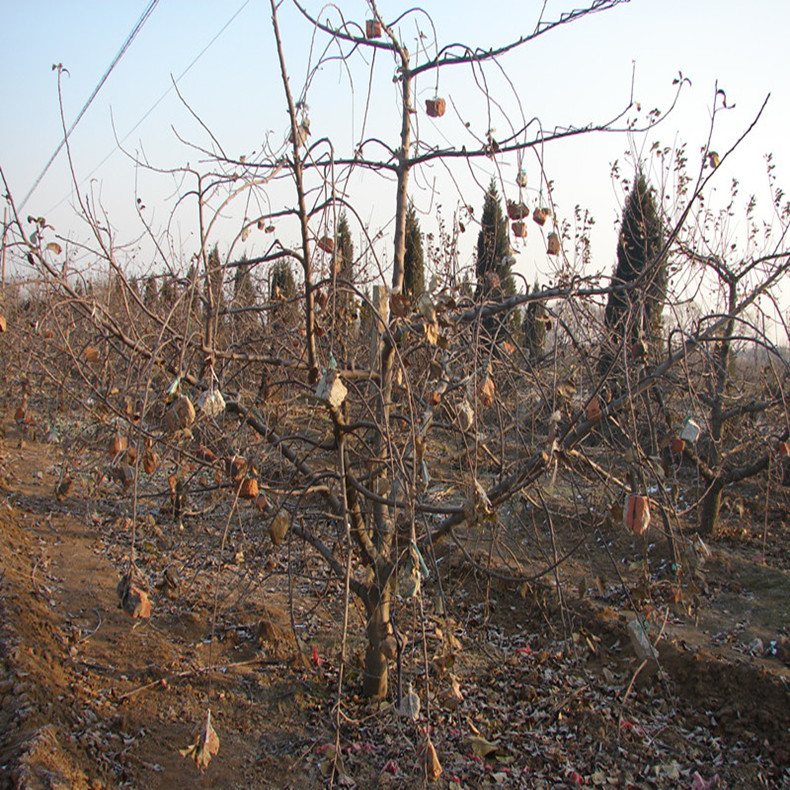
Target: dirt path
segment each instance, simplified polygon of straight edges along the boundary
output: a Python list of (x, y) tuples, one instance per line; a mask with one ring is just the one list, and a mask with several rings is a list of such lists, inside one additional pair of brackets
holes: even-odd
[[(133, 620), (119, 608), (116, 587), (120, 578), (90, 519), (74, 517), (75, 502), (58, 503), (52, 495), (56, 481), (51, 471), (53, 448), (29, 445), (23, 450), (5, 448), (7, 483), (0, 512), (0, 565), (2, 572), (0, 651), (3, 672), (0, 687), (0, 786), (31, 788), (96, 788), (120, 786), (153, 788), (303, 786), (290, 772), (319, 734), (295, 704), (289, 713), (292, 736), (301, 732), (303, 745), (284, 736), (282, 703), (304, 693), (300, 680), (281, 660), (269, 659), (245, 645), (207, 640), (208, 609), (185, 614), (161, 601), (152, 620)], [(195, 727), (205, 718), (209, 687), (214, 725), (222, 733), (221, 756), (203, 775), (177, 751), (192, 742)], [(221, 666), (220, 671), (204, 671), (209, 666)], [(280, 721), (272, 722), (273, 705)]]

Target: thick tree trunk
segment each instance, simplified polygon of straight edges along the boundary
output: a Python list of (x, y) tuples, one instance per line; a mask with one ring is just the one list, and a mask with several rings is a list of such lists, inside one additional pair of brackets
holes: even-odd
[(381, 645), (390, 632), (390, 587), (388, 581), (383, 583), (383, 589), (370, 590), (367, 631), (368, 641), (365, 657), (365, 667), (363, 679), (363, 693), (367, 698), (386, 699), (389, 691), (388, 682), (388, 661), (382, 652)]
[(717, 478), (712, 484), (702, 501), (700, 531), (705, 535), (714, 535), (716, 530), (721, 506), (723, 488), (724, 486), (722, 479)]

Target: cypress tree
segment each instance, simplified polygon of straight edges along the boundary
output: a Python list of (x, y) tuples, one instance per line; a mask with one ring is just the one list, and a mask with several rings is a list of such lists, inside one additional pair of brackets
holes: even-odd
[(413, 299), (425, 289), (424, 278), (424, 258), (421, 233), (418, 218), (413, 204), (409, 203), (406, 217), (405, 232), (406, 236), (405, 244), (403, 294)]
[(207, 261), (207, 285), (210, 290), (213, 303), (214, 314), (218, 314), (225, 309), (223, 288), (224, 282), (224, 272), (218, 249), (218, 245), (215, 244), (208, 256)]
[(255, 302), (255, 289), (252, 281), (251, 270), (251, 266), (245, 252), (240, 260), (235, 263), (234, 290), (234, 305), (238, 307), (251, 307)]
[[(486, 297), (498, 288), (505, 294), (515, 293), (515, 285), (510, 274), (509, 264), (503, 261), (510, 256), (511, 249), (508, 238), (508, 223), (503, 211), (495, 180), (492, 178), (484, 200), (480, 231), (478, 236), (476, 270), (478, 282), (476, 294), (477, 298)], [(490, 275), (496, 275), (493, 279)]]
[[(547, 328), (546, 317), (546, 310), (544, 304), (539, 301), (533, 301), (527, 305), (522, 326), (525, 352), (529, 361), (534, 362), (544, 355)], [(533, 293), (537, 293), (540, 289), (537, 280), (533, 287)]]
[[(666, 260), (658, 260), (663, 241), (663, 231), (654, 196), (643, 174), (639, 171), (625, 205), (617, 249), (617, 265), (612, 280), (613, 289), (609, 295), (605, 312), (605, 325), (615, 339), (622, 338), (624, 331), (631, 342), (644, 338), (654, 348), (661, 346), (662, 315), (666, 294), (667, 281)], [(642, 281), (638, 287), (626, 288), (641, 277)]]
[(290, 265), (285, 260), (281, 260), (274, 263), (271, 270), (271, 292), (270, 297), (272, 301), (279, 299), (290, 299), (294, 297), (296, 293), (296, 285)]
[[(354, 283), (354, 247), (346, 214), (344, 210), (339, 217), (336, 232), (336, 249), (335, 253), (337, 257), (338, 275), (341, 279), (349, 283)], [(337, 295), (338, 314), (348, 313), (353, 302), (353, 297), (351, 293), (344, 289)]]
[(272, 310), (271, 317), (273, 323), (285, 322), (294, 310), (294, 306), (286, 303), (296, 296), (296, 285), (290, 265), (284, 260), (279, 260), (273, 264), (270, 274), (270, 299), (275, 305)]
[(157, 284), (155, 275), (149, 275), (146, 280), (143, 299), (145, 304), (150, 310), (155, 311), (159, 300), (159, 290)]
[[(511, 249), (508, 238), (508, 221), (503, 212), (500, 197), (493, 177), (484, 200), (480, 231), (478, 236), (476, 265), (477, 285), (474, 299), (498, 299), (515, 293), (515, 282), (510, 272), (510, 260)], [(486, 343), (493, 343), (495, 338), (499, 337), (506, 324), (501, 316), (487, 316), (483, 321), (484, 339)], [(517, 329), (510, 320), (511, 330)]]

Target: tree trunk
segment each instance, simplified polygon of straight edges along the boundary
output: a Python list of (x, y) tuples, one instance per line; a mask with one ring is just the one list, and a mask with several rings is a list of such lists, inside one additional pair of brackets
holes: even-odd
[(721, 479), (717, 478), (712, 484), (702, 501), (700, 531), (705, 535), (709, 536), (715, 534), (721, 506), (722, 494), (724, 485)]
[(389, 622), (390, 614), (390, 587), (388, 579), (383, 582), (383, 588), (371, 588), (369, 593), (367, 634), (368, 640), (365, 657), (365, 667), (363, 679), (363, 693), (367, 698), (386, 699), (388, 695), (388, 661), (382, 652), (381, 645), (388, 635), (390, 628)]

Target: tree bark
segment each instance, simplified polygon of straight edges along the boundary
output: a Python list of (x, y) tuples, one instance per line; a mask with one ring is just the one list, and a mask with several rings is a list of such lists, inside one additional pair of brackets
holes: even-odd
[(717, 527), (721, 505), (724, 482), (722, 478), (716, 478), (702, 499), (701, 512), (700, 531), (707, 536), (714, 535)]
[(369, 591), (369, 600), (367, 608), (368, 619), (367, 628), (368, 643), (365, 656), (365, 668), (363, 678), (363, 693), (366, 697), (376, 699), (386, 699), (389, 691), (388, 676), (388, 662), (381, 649), (382, 642), (388, 637), (390, 626), (389, 621), (390, 615), (391, 589), (387, 573), (387, 578), (381, 582), (374, 582)]

